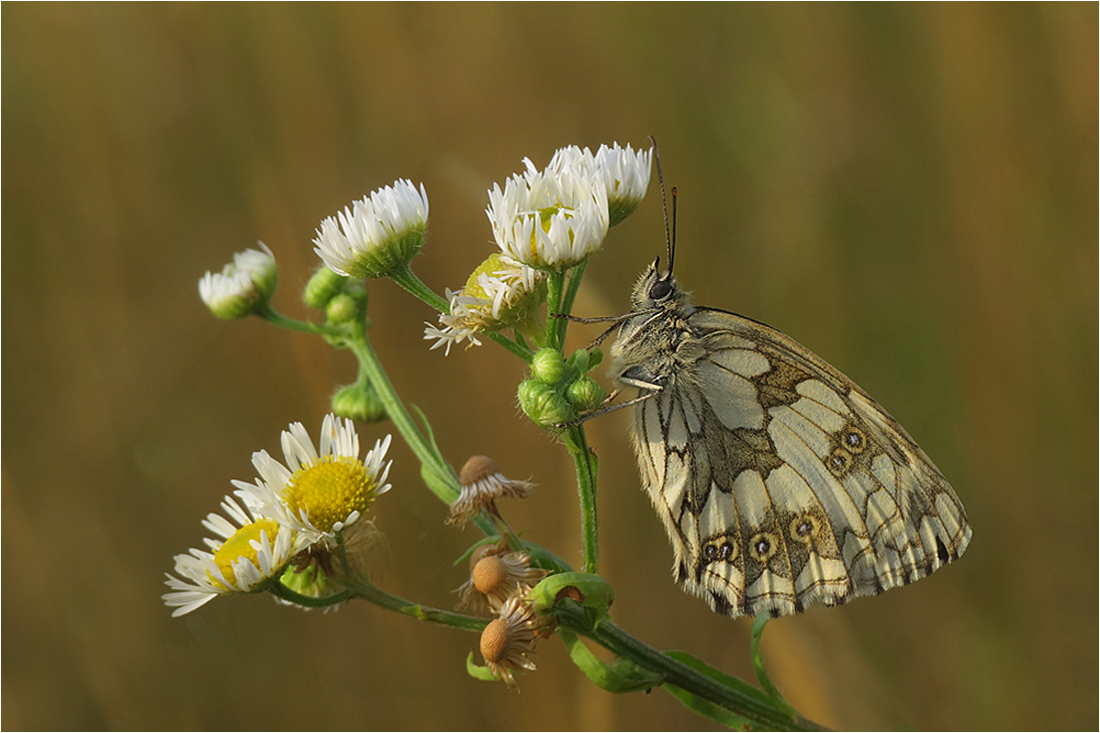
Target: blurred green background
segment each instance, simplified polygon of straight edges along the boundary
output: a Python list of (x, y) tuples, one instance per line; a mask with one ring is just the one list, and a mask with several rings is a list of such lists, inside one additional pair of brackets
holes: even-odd
[[(276, 308), (305, 318), (299, 290), (318, 263), (309, 240), (321, 219), (398, 176), (425, 183), (431, 202), (430, 240), (413, 267), (432, 288), (458, 287), (492, 247), (484, 192), (532, 158), (540, 167), (560, 145), (660, 141), (667, 182), (680, 188), (678, 276), (700, 302), (744, 313), (784, 330), (850, 375), (901, 420), (955, 485), (975, 529), (963, 561), (909, 588), (772, 623), (764, 647), (778, 684), (809, 718), (841, 728), (1087, 729), (1097, 726), (1097, 199), (1097, 5), (84, 5), (4, 3), (2, 12), (3, 148), (3, 727), (7, 729), (507, 729), (710, 728), (663, 692), (614, 696), (596, 689), (571, 665), (557, 640), (543, 644), (519, 694), (468, 678), (463, 661), (478, 639), (357, 604), (330, 614), (300, 613), (259, 598), (223, 598), (179, 620), (159, 600), (173, 556), (202, 541), (201, 520), (238, 479), (252, 480), (251, 452), (278, 449), (278, 431), (300, 420), (315, 434), (334, 386), (354, 379), (354, 361), (314, 338), (278, 331), (257, 320), (218, 323), (198, 299), (196, 280), (262, 238), (282, 266)], [(514, 395), (521, 365), (497, 347), (429, 353), (421, 331), (431, 312), (388, 281), (370, 284), (373, 339), (403, 396), (429, 414), (444, 450), (457, 467), (473, 452), (493, 455), (507, 473), (540, 484), (534, 498), (505, 507), (512, 524), (573, 562), (580, 557), (575, 491), (567, 454), (517, 413)], [(685, 650), (749, 679), (748, 621), (718, 618), (670, 580), (671, 552), (638, 482), (622, 413), (590, 423), (590, 439), (601, 457), (602, 572), (617, 586), (616, 621), (654, 646)], [(382, 585), (420, 602), (447, 606), (464, 577), (450, 563), (477, 535), (443, 526), (446, 510), (421, 484), (413, 454), (395, 443), (392, 492), (375, 506), (394, 558)], [(623, 312), (636, 274), (664, 248), (656, 182), (641, 210), (614, 231), (591, 266), (575, 312), (597, 316)], [(360, 431), (369, 443), (388, 430), (384, 424)], [(571, 328), (577, 346), (595, 331)]]

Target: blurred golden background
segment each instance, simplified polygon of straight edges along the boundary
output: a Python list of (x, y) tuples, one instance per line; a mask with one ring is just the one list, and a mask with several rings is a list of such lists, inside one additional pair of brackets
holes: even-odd
[[(476, 636), (411, 621), (359, 602), (332, 614), (300, 613), (255, 596), (217, 599), (194, 614), (173, 620), (159, 598), (174, 555), (202, 542), (201, 521), (238, 479), (252, 480), (251, 452), (278, 449), (279, 431), (299, 420), (315, 435), (332, 389), (355, 378), (352, 356), (257, 321), (218, 323), (198, 299), (197, 279), (262, 238), (281, 264), (280, 311), (306, 318), (299, 291), (318, 262), (309, 240), (322, 218), (400, 176), (425, 184), (432, 205), (429, 241), (413, 267), (436, 291), (458, 286), (492, 248), (484, 193), (531, 158), (541, 167), (558, 146), (660, 141), (667, 182), (680, 188), (678, 276), (699, 302), (740, 312), (783, 329), (857, 380), (907, 427), (957, 488), (975, 530), (964, 559), (909, 588), (772, 623), (764, 647), (777, 683), (808, 717), (842, 728), (1086, 729), (1097, 726), (1097, 235), (1097, 5), (88, 5), (3, 4), (3, 147), (3, 727), (7, 729), (654, 729), (714, 727), (661, 692), (615, 696), (592, 687), (555, 641), (544, 643), (518, 694), (467, 677), (463, 666)], [(538, 482), (535, 497), (504, 507), (512, 524), (574, 563), (580, 558), (576, 496), (567, 453), (519, 415), (513, 392), (523, 369), (498, 347), (430, 353), (421, 332), (431, 312), (388, 281), (370, 283), (373, 339), (404, 399), (425, 409), (453, 465), (475, 452), (492, 455), (509, 475)], [(601, 456), (602, 571), (616, 587), (615, 620), (652, 645), (686, 650), (749, 680), (748, 621), (719, 618), (672, 583), (670, 547), (639, 485), (622, 413), (590, 423), (589, 439)], [(392, 490), (373, 511), (393, 550), (384, 587), (424, 603), (447, 606), (464, 577), (451, 563), (477, 536), (442, 525), (447, 511), (423, 486), (411, 451), (395, 442)], [(622, 313), (634, 278), (665, 246), (656, 180), (642, 209), (614, 231), (591, 266), (575, 312), (586, 316)], [(366, 443), (388, 431), (386, 424), (361, 429)], [(573, 326), (577, 346), (596, 332)]]

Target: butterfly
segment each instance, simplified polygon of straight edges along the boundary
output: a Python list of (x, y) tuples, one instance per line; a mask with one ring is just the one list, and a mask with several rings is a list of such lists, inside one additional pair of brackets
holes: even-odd
[(961, 557), (973, 534), (960, 501), (940, 471), (898, 422), (846, 376), (796, 341), (763, 323), (720, 309), (693, 306), (672, 274), (675, 240), (669, 236), (669, 269), (662, 271), (658, 257), (634, 286), (631, 312), (615, 319), (618, 336), (611, 348), (610, 377), (626, 387), (638, 388), (638, 398), (614, 406), (633, 405), (632, 439), (643, 484), (668, 534), (674, 551), (673, 576), (686, 591), (704, 598), (715, 612), (730, 616), (797, 613), (814, 604), (834, 605), (912, 582)]

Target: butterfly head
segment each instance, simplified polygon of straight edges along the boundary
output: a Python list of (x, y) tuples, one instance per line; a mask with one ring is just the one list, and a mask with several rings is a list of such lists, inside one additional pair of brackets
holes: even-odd
[(681, 311), (689, 304), (689, 293), (681, 290), (675, 278), (670, 271), (662, 271), (660, 267), (660, 259), (658, 256), (641, 276), (635, 286), (632, 295), (632, 303), (635, 311)]

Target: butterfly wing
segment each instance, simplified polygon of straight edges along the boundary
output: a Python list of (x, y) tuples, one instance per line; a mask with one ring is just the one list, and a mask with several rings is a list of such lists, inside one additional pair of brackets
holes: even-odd
[(804, 347), (774, 329), (725, 311), (701, 308), (688, 315), (675, 355), (680, 368), (669, 376), (660, 393), (636, 406), (633, 435), (643, 481), (672, 541), (675, 553), (674, 574), (685, 589), (706, 599), (715, 611), (733, 616), (795, 613), (814, 603), (833, 605), (919, 579), (962, 555), (972, 535), (962, 505), (940, 472), (898, 423), (853, 382)]

